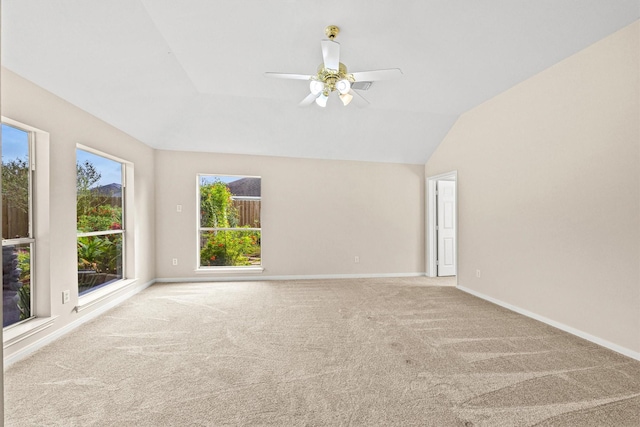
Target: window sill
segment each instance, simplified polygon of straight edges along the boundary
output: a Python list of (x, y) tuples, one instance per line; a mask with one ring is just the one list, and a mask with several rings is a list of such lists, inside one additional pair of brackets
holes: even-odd
[(208, 274), (212, 275), (221, 274), (244, 274), (248, 273), (253, 274), (260, 274), (264, 271), (264, 267), (203, 267), (195, 270), (195, 274)]
[(111, 296), (116, 292), (128, 287), (136, 283), (138, 279), (124, 279), (87, 294), (79, 297), (76, 309), (78, 313), (98, 303)]
[(53, 325), (54, 322), (57, 316), (49, 317), (34, 318), (12, 327), (7, 328), (3, 332), (3, 348), (7, 348), (23, 340), (28, 338)]

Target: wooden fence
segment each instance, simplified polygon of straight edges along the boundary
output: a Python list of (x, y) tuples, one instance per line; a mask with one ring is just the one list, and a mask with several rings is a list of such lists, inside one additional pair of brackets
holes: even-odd
[(240, 221), (239, 225), (243, 226), (247, 225), (251, 227), (260, 228), (260, 218), (261, 200), (233, 200), (233, 206), (238, 210)]
[(29, 219), (28, 214), (18, 208), (13, 206), (7, 199), (6, 197), (2, 197), (2, 235), (3, 239), (7, 239), (23, 237), (28, 237), (29, 227)]

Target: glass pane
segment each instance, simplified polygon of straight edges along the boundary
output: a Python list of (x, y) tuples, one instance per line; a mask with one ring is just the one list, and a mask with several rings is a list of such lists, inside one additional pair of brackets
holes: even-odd
[(31, 317), (32, 302), (31, 295), (31, 244), (22, 244), (18, 245), (7, 245), (2, 247), (3, 275), (3, 327), (14, 324)]
[(122, 190), (122, 163), (112, 160), (81, 150), (77, 150), (77, 232), (104, 231), (122, 229), (122, 210), (123, 205)]
[(30, 206), (29, 187), (30, 174), (29, 167), (29, 133), (2, 123), (2, 235), (3, 239), (8, 239), (29, 237), (29, 223), (30, 217), (29, 212)]
[(233, 205), (234, 209), (237, 214), (238, 218), (237, 222), (239, 227), (243, 227), (260, 228), (261, 226), (260, 218), (261, 200), (253, 200), (233, 199)]
[(234, 231), (205, 231), (200, 233), (200, 266), (248, 266), (261, 264), (261, 233), (258, 231), (254, 231), (232, 230)]
[(200, 215), (201, 227), (222, 228), (250, 227), (255, 228), (260, 228), (260, 216), (261, 178), (251, 177), (216, 176), (200, 176)]
[(122, 279), (122, 248), (123, 234), (109, 234), (111, 235), (84, 237), (79, 237), (77, 242), (78, 264), (78, 290), (80, 295), (115, 281)]

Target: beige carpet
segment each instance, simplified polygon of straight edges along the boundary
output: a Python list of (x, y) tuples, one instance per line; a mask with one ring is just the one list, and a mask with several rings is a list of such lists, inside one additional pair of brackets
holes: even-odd
[(394, 279), (182, 284), (157, 284), (15, 365), (6, 371), (6, 426), (221, 426), (225, 425), (326, 426), (638, 426), (640, 421), (640, 363), (476, 298), (451, 287), (437, 287), (427, 278)]

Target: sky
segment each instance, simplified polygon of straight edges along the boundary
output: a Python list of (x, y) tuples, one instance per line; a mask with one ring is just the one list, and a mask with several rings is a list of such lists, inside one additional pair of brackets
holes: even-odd
[(83, 164), (87, 159), (92, 163), (101, 174), (101, 179), (93, 186), (102, 186), (114, 183), (118, 184), (122, 184), (122, 164), (120, 163), (83, 150), (77, 149), (76, 152), (76, 161)]
[(28, 133), (22, 130), (2, 124), (2, 157), (3, 163), (6, 163), (17, 158), (27, 160), (28, 156)]

